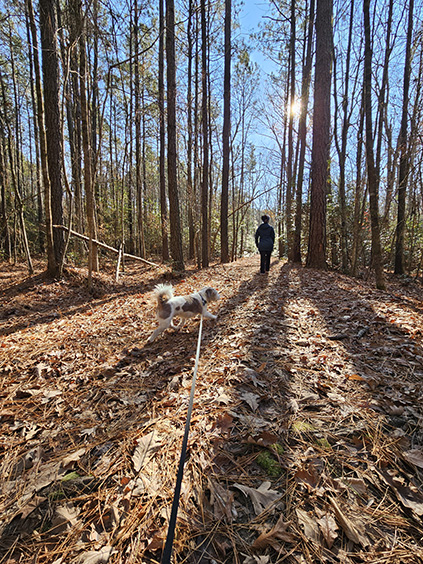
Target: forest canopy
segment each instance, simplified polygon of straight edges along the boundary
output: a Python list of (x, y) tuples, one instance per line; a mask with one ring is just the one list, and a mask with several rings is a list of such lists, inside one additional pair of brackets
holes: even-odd
[[(45, 257), (49, 274), (59, 276), (66, 261), (88, 265), (89, 274), (98, 269), (101, 250), (96, 241), (148, 260), (171, 262), (180, 270), (188, 260), (204, 267), (213, 259), (227, 262), (254, 251), (254, 231), (263, 212), (269, 214), (276, 231), (278, 256), (320, 268), (333, 267), (355, 275), (374, 267), (378, 286), (383, 287), (383, 269), (393, 269), (396, 274), (419, 276), (423, 265), (422, 84), (423, 46), (422, 3), (366, 0), (271, 0), (267, 3), (193, 0), (149, 2), (46, 0), (0, 1), (0, 257), (11, 262), (26, 259), (31, 273), (33, 256)], [(87, 238), (68, 235), (71, 231)]]

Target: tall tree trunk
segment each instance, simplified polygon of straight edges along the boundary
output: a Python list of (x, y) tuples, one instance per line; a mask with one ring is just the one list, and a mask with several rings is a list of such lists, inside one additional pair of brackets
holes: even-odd
[(390, 56), (392, 51), (391, 36), (392, 27), (393, 7), (394, 0), (389, 0), (388, 15), (386, 25), (386, 38), (384, 62), (382, 76), (382, 81), (378, 98), (378, 115), (377, 132), (376, 155), (376, 160), (375, 162), (378, 179), (380, 175), (380, 166), (383, 135), (383, 128), (386, 121), (386, 93), (388, 86), (388, 79)]
[(198, 268), (201, 268), (201, 250), (200, 229), (201, 207), (200, 189), (201, 183), (200, 148), (201, 143), (200, 136), (200, 85), (201, 81), (200, 76), (200, 17), (197, 1), (197, 6), (195, 10), (195, 60), (194, 83), (194, 122), (193, 126), (194, 136), (193, 158), (194, 168), (194, 188), (193, 192), (195, 205), (195, 219), (194, 223), (195, 231), (195, 249)]
[(138, 2), (134, 2), (134, 47), (135, 51), (134, 56), (134, 69), (135, 123), (136, 181), (137, 209), (138, 213), (137, 218), (139, 249), (139, 255), (144, 259), (146, 254), (145, 247), (144, 231), (143, 210), (143, 189), (142, 166), (141, 126), (141, 109), (140, 78), (140, 70), (139, 53), (140, 49), (139, 42), (139, 25)]
[(201, 25), (202, 47), (202, 128), (203, 150), (203, 160), (202, 183), (201, 195), (202, 217), (202, 264), (203, 268), (209, 266), (209, 245), (208, 212), (208, 194), (209, 164), (209, 160), (208, 125), (208, 87), (207, 72), (207, 27), (206, 0), (201, 0)]
[(371, 221), (372, 243), (372, 260), (375, 271), (377, 288), (381, 289), (385, 289), (385, 284), (382, 263), (382, 257), (379, 226), (378, 191), (379, 193), (378, 181), (374, 158), (373, 141), (372, 116), (371, 90), (372, 84), (372, 62), (371, 39), (370, 14), (370, 0), (364, 0), (363, 5), (365, 40), (364, 84), (365, 94), (364, 104), (365, 108), (366, 152), (368, 183)]
[(311, 180), (310, 223), (308, 250), (306, 266), (321, 269), (326, 269), (326, 201), (329, 173), (330, 123), (331, 66), (332, 58), (332, 19), (333, 5), (332, 0), (317, 0), (316, 21), (316, 53), (314, 99)]
[(411, 49), (413, 29), (413, 22), (414, 0), (410, 0), (409, 5), (409, 13), (407, 37), (404, 72), (403, 87), (403, 101), (401, 125), (398, 142), (400, 154), (399, 174), (397, 223), (396, 228), (395, 270), (395, 274), (404, 274), (404, 240), (405, 230), (406, 200), (407, 184), (409, 169), (409, 155), (407, 149), (407, 133), (409, 102), (409, 94), (411, 67)]
[(32, 0), (27, 0), (27, 7), (30, 27), (32, 40), (32, 57), (34, 64), (34, 70), (36, 91), (37, 107), (37, 116), (38, 128), (40, 139), (40, 157), (44, 195), (44, 204), (46, 231), (47, 255), (47, 271), (50, 276), (55, 277), (58, 272), (58, 267), (55, 260), (53, 232), (53, 224), (51, 208), (51, 187), (48, 169), (47, 144), (44, 116), (44, 101), (42, 93), (41, 72), (39, 61), (37, 32), (35, 22)]
[(168, 214), (166, 194), (165, 157), (166, 148), (165, 145), (165, 103), (164, 96), (165, 92), (164, 87), (164, 47), (165, 43), (164, 0), (159, 0), (159, 57), (158, 80), (159, 123), (159, 172), (160, 194), (161, 233), (162, 249), (162, 258), (165, 263), (169, 260), (168, 223)]
[(287, 237), (288, 259), (291, 263), (293, 260), (294, 238), (293, 219), (292, 214), (295, 179), (294, 160), (294, 145), (293, 138), (295, 93), (296, 83), (296, 59), (295, 55), (296, 39), (296, 16), (295, 12), (296, 0), (291, 0), (290, 9), (290, 36), (289, 59), (290, 70), (289, 85), (290, 92), (289, 96), (288, 121), (288, 148), (287, 171), (286, 209), (286, 231)]
[[(146, 115), (145, 90), (145, 82), (144, 77), (145, 61), (143, 56), (141, 63), (142, 74), (141, 89), (141, 141), (142, 139), (141, 150), (142, 176), (143, 209), (143, 226), (145, 230), (148, 225), (148, 215), (149, 215), (147, 194), (148, 190), (147, 175), (147, 136)], [(145, 247), (145, 234), (144, 236), (144, 249)]]
[[(98, 106), (99, 91), (98, 78), (98, 47), (99, 37), (98, 29), (99, 31), (98, 12), (98, 0), (93, 0), (92, 4), (93, 16), (93, 60), (92, 67), (91, 90), (92, 95), (90, 116), (91, 118), (91, 144), (92, 166), (94, 171), (95, 161), (95, 157), (97, 150), (97, 128)], [(96, 176), (94, 172), (94, 180)]]
[(176, 131), (176, 71), (175, 48), (175, 23), (174, 0), (166, 0), (166, 47), (167, 69), (167, 82), (168, 146), (168, 183), (170, 215), (170, 245), (172, 257), (177, 270), (184, 270), (179, 202), (177, 178), (177, 154)]
[[(354, 0), (351, 0), (348, 42), (345, 69), (345, 73), (343, 78), (344, 86), (344, 90), (342, 94), (342, 119), (341, 144), (338, 143), (337, 135), (335, 135), (338, 152), (339, 166), (339, 199), (341, 227), (341, 249), (342, 271), (347, 274), (349, 268), (348, 261), (348, 239), (347, 220), (345, 174), (348, 136), (348, 131), (350, 126), (348, 106), (349, 100), (349, 88), (351, 51), (353, 32), (353, 22), (355, 10)], [(336, 95), (336, 72), (335, 74), (335, 97)]]
[[(129, 102), (128, 106), (129, 114), (128, 133), (129, 137), (128, 146), (128, 161), (129, 163), (127, 177), (128, 177), (127, 186), (127, 197), (128, 201), (126, 219), (126, 223), (128, 231), (127, 241), (125, 246), (132, 255), (135, 251), (134, 230), (134, 210), (133, 169), (133, 154), (134, 136), (132, 124), (133, 123), (134, 107), (133, 98), (134, 100), (134, 73), (133, 69), (134, 65), (133, 61), (134, 57), (134, 37), (133, 4), (136, 0), (131, 1), (130, 20), (129, 24), (130, 28), (129, 53), (130, 60), (129, 63)], [(160, 163), (159, 165), (159, 174), (160, 172)]]
[[(79, 22), (80, 18), (79, 13), (79, 5), (75, 2), (70, 2), (68, 6), (69, 12), (69, 42), (71, 50), (69, 56), (70, 73), (69, 80), (69, 96), (67, 102), (68, 131), (71, 160), (72, 181), (74, 189), (74, 222), (77, 232), (84, 233), (84, 214), (82, 180), (82, 146), (81, 115), (81, 101), (79, 91)], [(84, 252), (83, 242), (78, 239), (76, 243), (76, 249), (81, 257)]]
[(26, 28), (28, 45), (30, 50), (29, 63), (30, 67), (31, 95), (31, 102), (33, 114), (32, 122), (34, 131), (34, 140), (36, 156), (36, 185), (37, 207), (38, 231), (38, 249), (41, 254), (44, 254), (45, 250), (45, 234), (43, 226), (42, 186), (40, 158), (40, 147), (38, 127), (35, 85), (34, 67), (34, 63), (32, 55), (33, 49), (27, 3), (25, 3)]
[[(51, 191), (51, 210), (53, 225), (63, 225), (63, 200), (61, 147), (62, 147), (59, 98), (59, 73), (57, 47), (57, 28), (56, 5), (55, 0), (39, 0), (40, 12), (43, 82), (48, 168)], [(55, 275), (58, 275), (64, 252), (64, 239), (62, 230), (56, 228), (53, 233), (55, 265)]]
[[(79, 233), (84, 233), (84, 221), (82, 179), (82, 147), (81, 140), (82, 136), (81, 127), (81, 111), (78, 80), (78, 52), (71, 54), (71, 86), (72, 98), (67, 102), (68, 110), (68, 121), (69, 141), (71, 160), (72, 181), (74, 188), (74, 202), (75, 210), (74, 221)], [(78, 240), (76, 243), (79, 254), (82, 256), (84, 249), (82, 241)]]
[(293, 262), (302, 263), (301, 254), (302, 209), (303, 184), (305, 163), (307, 127), (307, 121), (309, 98), (310, 83), (311, 79), (313, 35), (315, 12), (315, 0), (311, 0), (309, 9), (307, 43), (305, 59), (303, 70), (301, 98), (301, 106), (299, 124), (299, 132), (298, 134), (300, 146), (297, 184), (296, 195), (295, 232), (294, 236)]
[(6, 197), (7, 174), (7, 170), (5, 166), (5, 160), (4, 155), (3, 142), (6, 138), (6, 136), (1, 123), (0, 124), (0, 242), (4, 241), (4, 247), (3, 245), (4, 254), (10, 261), (11, 257), (11, 245), (8, 220), (7, 214)]
[(195, 228), (194, 217), (195, 213), (194, 208), (195, 204), (193, 178), (193, 125), (192, 121), (193, 107), (192, 85), (193, 63), (193, 21), (194, 13), (193, 0), (189, 0), (188, 7), (187, 34), (187, 41), (188, 45), (187, 60), (187, 131), (188, 135), (187, 144), (187, 205), (188, 227), (188, 258), (193, 259), (195, 255)]
[(351, 258), (351, 274), (355, 277), (357, 273), (359, 249), (361, 242), (362, 223), (361, 216), (362, 218), (363, 183), (362, 166), (363, 144), (364, 118), (364, 101), (365, 95), (363, 89), (360, 111), (360, 117), (356, 140), (357, 138), (356, 167), (356, 175), (354, 201), (353, 228), (353, 232)]
[(386, 26), (386, 31), (385, 52), (381, 86), (378, 97), (378, 118), (377, 129), (376, 152), (376, 166), (378, 179), (380, 177), (381, 155), (384, 136), (383, 131), (385, 127), (385, 132), (387, 148), (387, 162), (386, 166), (387, 174), (387, 183), (383, 218), (381, 222), (381, 228), (388, 227), (390, 206), (392, 197), (395, 179), (395, 160), (394, 151), (392, 145), (392, 132), (387, 117), (387, 105), (386, 94), (388, 87), (389, 66), (393, 43), (391, 40), (394, 0), (389, 0), (389, 5)]
[(230, 162), (230, 142), (231, 120), (231, 13), (232, 9), (231, 0), (225, 0), (225, 34), (224, 47), (225, 51), (224, 70), (224, 92), (223, 137), (222, 141), (223, 149), (222, 176), (221, 207), (221, 262), (226, 264), (229, 260), (228, 235), (228, 206), (229, 184)]
[(86, 198), (86, 205), (89, 245), (88, 270), (88, 281), (90, 290), (92, 283), (92, 271), (98, 271), (98, 254), (96, 245), (93, 243), (93, 239), (97, 239), (95, 216), (95, 203), (92, 168), (91, 140), (90, 129), (89, 108), (86, 90), (87, 71), (86, 50), (86, 32), (83, 12), (82, 11), (82, 2), (76, 0), (78, 4), (79, 24), (80, 76), (81, 121), (82, 141), (84, 160), (84, 183)]

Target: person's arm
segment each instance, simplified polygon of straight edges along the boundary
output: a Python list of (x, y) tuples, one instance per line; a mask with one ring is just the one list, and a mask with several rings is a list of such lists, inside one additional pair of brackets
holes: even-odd
[(258, 228), (255, 233), (255, 241), (256, 247), (258, 247), (259, 233), (259, 228)]

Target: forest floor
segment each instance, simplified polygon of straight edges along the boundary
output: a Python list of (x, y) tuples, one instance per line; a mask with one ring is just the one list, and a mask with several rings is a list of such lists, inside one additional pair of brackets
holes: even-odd
[(203, 564), (332, 563), (423, 563), (423, 288), (418, 282), (390, 277), (387, 291), (377, 291), (371, 283), (330, 271), (324, 272), (292, 266), (274, 259), (269, 276), (259, 276), (257, 255), (228, 265), (216, 264), (199, 272), (193, 267), (174, 280), (165, 268), (151, 269), (129, 263), (117, 284), (113, 273), (96, 275), (94, 296), (87, 291), (84, 269), (71, 268), (61, 282), (46, 282), (39, 264), (35, 276), (27, 277), (24, 267), (0, 266), (0, 562), (53, 564), (152, 563), (160, 561), (171, 505), (187, 411), (199, 326), (198, 319), (189, 321), (181, 331), (168, 331), (150, 345), (146, 340), (156, 326), (152, 289), (159, 282), (172, 282), (176, 294), (189, 294), (208, 284), (221, 292), (221, 300), (208, 308), (219, 318), (204, 323), (195, 399), (173, 553), (175, 562)]

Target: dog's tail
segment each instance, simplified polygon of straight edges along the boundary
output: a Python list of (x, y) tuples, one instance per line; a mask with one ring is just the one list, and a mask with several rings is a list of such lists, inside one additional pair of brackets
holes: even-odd
[(171, 285), (159, 284), (155, 287), (154, 291), (154, 295), (156, 298), (159, 305), (165, 302), (166, 302), (174, 296), (173, 289)]

